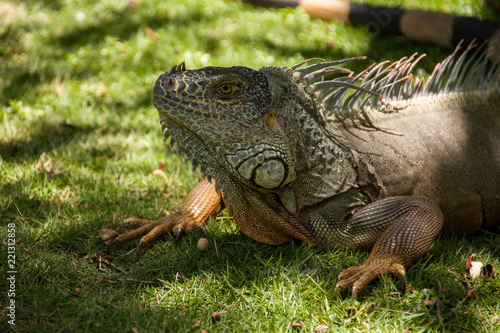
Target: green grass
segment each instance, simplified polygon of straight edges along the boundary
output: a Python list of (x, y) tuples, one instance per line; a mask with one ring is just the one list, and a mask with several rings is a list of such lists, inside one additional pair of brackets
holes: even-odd
[[(355, 302), (347, 295), (337, 302), (331, 298), (339, 271), (362, 262), (369, 254), (359, 251), (332, 251), (296, 243), (275, 247), (260, 244), (244, 236), (229, 219), (210, 221), (206, 232), (212, 248), (204, 253), (196, 249), (197, 234), (187, 235), (176, 245), (171, 238), (147, 248), (139, 260), (130, 252), (138, 244), (134, 242), (114, 251), (112, 262), (97, 255), (106, 249), (96, 234), (104, 227), (117, 228), (125, 217), (134, 216), (155, 219), (175, 210), (198, 179), (171, 151), (166, 154), (157, 114), (151, 102), (151, 89), (158, 75), (185, 59), (188, 69), (209, 65), (284, 66), (312, 57), (331, 59), (367, 54), (368, 62), (356, 65), (357, 71), (371, 62), (397, 58), (419, 51), (430, 55), (420, 66), (427, 72), (450, 51), (433, 46), (412, 43), (396, 36), (372, 36), (366, 30), (311, 18), (298, 9), (268, 10), (230, 1), (173, 0), (165, 1), (48, 1), (9, 1), (0, 3), (0, 191), (0, 232), (3, 240), (0, 270), (0, 290), (3, 296), (0, 331), (42, 331), (199, 332), (203, 327), (213, 332), (289, 332), (296, 321), (303, 321), (302, 332), (311, 332), (322, 323), (334, 331), (440, 331), (442, 324), (449, 332), (491, 332), (500, 329), (500, 280), (477, 279), (469, 282), (476, 291), (474, 298), (464, 300), (465, 289), (455, 276), (465, 274), (464, 261), (471, 253), (478, 253), (477, 259), (500, 268), (500, 244), (498, 234), (481, 232), (470, 238), (440, 237), (422, 259), (408, 267), (409, 294), (401, 296), (395, 292), (400, 283), (385, 275), (370, 284)], [(480, 1), (444, 1), (439, 4), (423, 1), (404, 1), (403, 6), (435, 9), (466, 15), (496, 18)], [(16, 326), (8, 325), (7, 240), (10, 223), (15, 223), (16, 251)], [(163, 160), (170, 183), (151, 174)], [(424, 301), (436, 297), (441, 283), (440, 308), (424, 306)], [(211, 324), (212, 312), (222, 313), (222, 321)], [(145, 27), (149, 27), (158, 35), (150, 38)]]

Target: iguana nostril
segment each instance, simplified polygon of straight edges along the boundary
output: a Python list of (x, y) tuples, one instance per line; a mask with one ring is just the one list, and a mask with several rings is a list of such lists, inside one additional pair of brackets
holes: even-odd
[(175, 85), (175, 81), (172, 77), (168, 79), (166, 83), (166, 89), (171, 90)]

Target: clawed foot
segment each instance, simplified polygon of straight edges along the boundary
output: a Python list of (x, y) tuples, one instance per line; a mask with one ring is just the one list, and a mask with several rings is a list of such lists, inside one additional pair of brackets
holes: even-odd
[[(137, 255), (139, 255), (143, 247), (162, 237), (167, 234), (174, 234), (177, 242), (184, 231), (200, 230), (203, 234), (203, 227), (201, 223), (179, 212), (177, 213), (158, 220), (145, 220), (132, 217), (124, 221), (119, 228), (119, 231), (114, 233), (108, 229), (101, 230), (100, 235), (103, 241), (109, 244), (107, 252), (109, 252), (114, 248), (137, 238), (141, 238), (137, 250)], [(126, 229), (131, 231), (124, 233)]]
[[(202, 180), (190, 193), (180, 208), (176, 213), (154, 221), (135, 218), (130, 218), (124, 221), (121, 225), (118, 232), (108, 229), (102, 229), (99, 233), (100, 237), (105, 243), (109, 243), (108, 253), (114, 248), (130, 241), (134, 239), (141, 238), (137, 250), (137, 256), (143, 247), (167, 234), (172, 234), (176, 236), (177, 241), (183, 233), (195, 230), (199, 230), (204, 234), (203, 224), (207, 221), (210, 216), (216, 216), (220, 211), (222, 207), (221, 198), (215, 190), (214, 185), (206, 180)], [(132, 231), (124, 233), (125, 228)]]
[(360, 290), (364, 288), (368, 283), (382, 273), (391, 273), (397, 277), (402, 281), (402, 287), (400, 291), (404, 296), (406, 289), (406, 272), (404, 266), (388, 258), (368, 258), (362, 265), (348, 268), (340, 273), (339, 276), (340, 281), (336, 285), (333, 296), (336, 300), (339, 294), (346, 291), (350, 288), (352, 288), (352, 297), (355, 299)]

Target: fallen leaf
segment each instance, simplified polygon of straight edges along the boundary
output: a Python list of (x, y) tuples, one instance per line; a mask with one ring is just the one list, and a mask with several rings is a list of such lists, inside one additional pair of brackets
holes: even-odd
[(164, 171), (160, 169), (155, 169), (152, 173), (152, 175), (159, 177), (162, 177), (167, 185), (170, 184), (169, 180)]
[(137, 1), (132, 0), (127, 3), (127, 7), (134, 9), (138, 7), (139, 3), (138, 5)]
[(159, 41), (161, 39), (160, 35), (159, 35), (155, 32), (148, 26), (145, 27), (145, 32), (147, 36), (151, 38), (152, 40)]
[(466, 270), (469, 270), (472, 266), (471, 264), (472, 260), (476, 255), (476, 253), (473, 253), (473, 254), (469, 256), (466, 260)]
[(329, 329), (330, 328), (326, 325), (319, 325), (315, 327), (315, 332), (318, 333), (323, 332), (327, 332)]
[(47, 173), (49, 174), (51, 173), (54, 175), (59, 175), (60, 173), (60, 171), (53, 167), (52, 162), (52, 161), (50, 158), (46, 161), (44, 161), (45, 154), (42, 154), (39, 158), (35, 166), (38, 170), (43, 170)]
[(43, 164), (43, 167), (46, 172), (49, 173), (52, 171), (52, 162), (50, 158), (48, 161)]
[(103, 229), (101, 229), (98, 234), (102, 241), (106, 244), (108, 244), (117, 237), (118, 237), (119, 233), (114, 230), (107, 228)]
[(469, 289), (468, 291), (467, 289), (466, 295), (466, 299), (470, 299), (474, 297), (475, 293), (476, 290), (474, 289)]
[(186, 277), (183, 275), (177, 272), (177, 273), (173, 275), (174, 278), (177, 282), (180, 279), (188, 281), (191, 279), (187, 277)]
[(481, 273), (481, 268), (483, 265), (482, 263), (477, 261), (473, 261), (476, 255), (476, 253), (472, 253), (466, 260), (465, 268), (472, 279), (479, 277)]
[(495, 278), (497, 274), (492, 264), (485, 264), (481, 269), (481, 274), (488, 277), (488, 280), (491, 280), (491, 278)]
[(427, 306), (431, 307), (434, 306), (434, 305), (437, 301), (437, 299), (429, 299), (431, 300), (426, 300), (424, 301), (424, 305)]
[(299, 321), (295, 322), (293, 325), (292, 323), (292, 328), (296, 329), (301, 328), (304, 324), (304, 322), (302, 321)]
[(43, 166), (42, 157), (43, 156), (40, 156), (35, 165), (35, 166), (37, 170), (41, 170)]

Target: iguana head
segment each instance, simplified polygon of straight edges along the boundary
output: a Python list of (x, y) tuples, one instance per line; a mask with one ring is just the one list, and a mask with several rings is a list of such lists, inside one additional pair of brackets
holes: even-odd
[[(186, 70), (183, 62), (159, 77), (155, 85), (153, 101), (159, 112), (160, 118), (166, 137), (171, 136), (178, 144), (178, 151), (184, 151), (194, 157), (193, 163), (195, 167), (199, 163), (202, 169), (206, 169), (211, 176), (218, 180), (217, 174), (224, 173), (238, 178), (239, 182), (258, 189), (271, 190), (281, 187), (295, 178), (295, 154), (284, 129), (287, 119), (283, 117), (282, 107), (288, 104), (282, 91), (283, 83), (279, 88), (263, 72), (244, 67), (232, 67), (228, 68), (210, 67), (194, 70)], [(283, 68), (281, 74), (292, 78)]]

